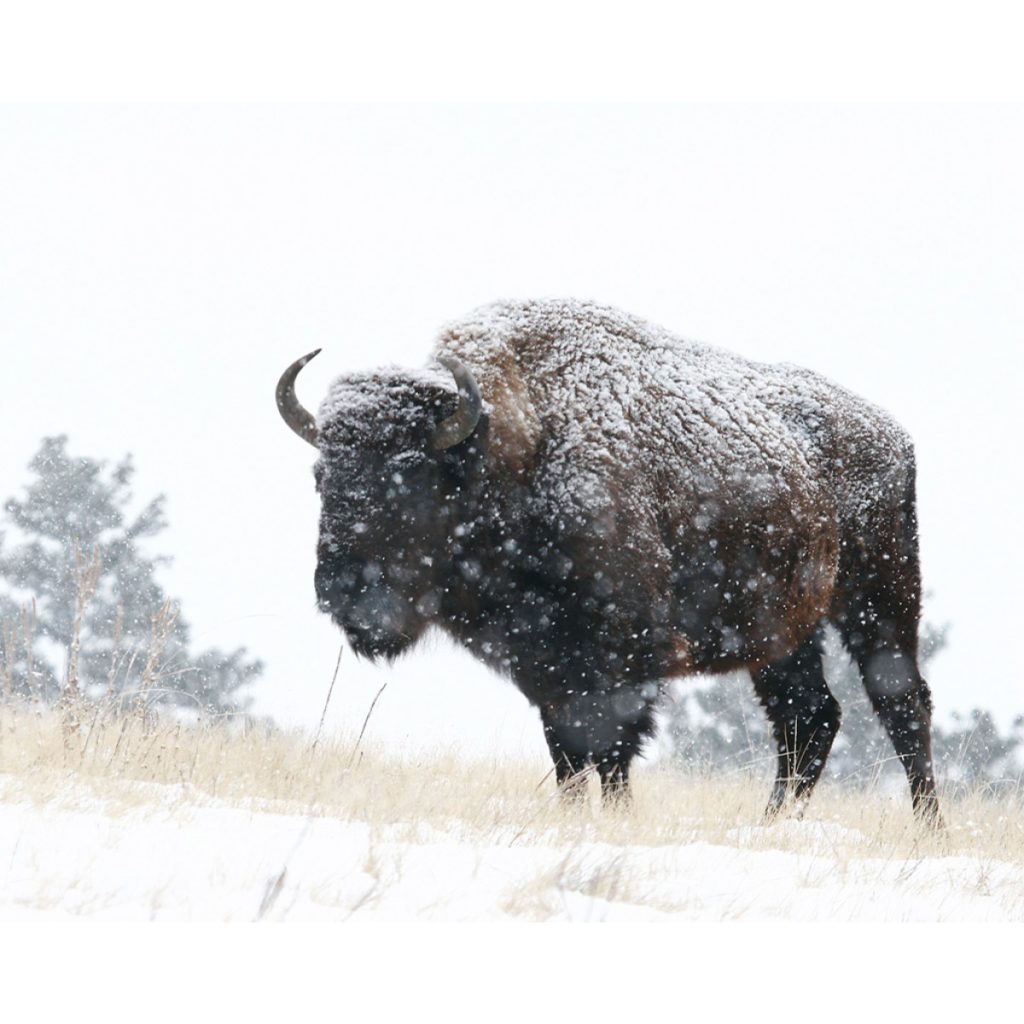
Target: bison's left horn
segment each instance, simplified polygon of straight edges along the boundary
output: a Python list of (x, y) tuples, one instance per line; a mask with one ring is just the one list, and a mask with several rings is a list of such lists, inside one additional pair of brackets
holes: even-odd
[(315, 447), (318, 445), (318, 432), (315, 419), (298, 401), (295, 391), (295, 380), (300, 370), (322, 350), (318, 349), (293, 362), (281, 375), (276, 388), (276, 400), (278, 409), (285, 423), (299, 436)]
[(434, 447), (439, 450), (448, 449), (468, 438), (476, 428), (482, 411), (482, 400), (478, 386), (469, 368), (455, 356), (444, 354), (437, 357), (440, 363), (452, 372), (458, 388), (459, 404), (455, 412), (439, 424), (434, 435)]

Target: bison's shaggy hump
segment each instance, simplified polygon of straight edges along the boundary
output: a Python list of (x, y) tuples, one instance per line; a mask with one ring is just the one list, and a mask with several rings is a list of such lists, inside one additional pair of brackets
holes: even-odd
[(545, 466), (555, 502), (593, 501), (625, 476), (634, 485), (639, 477), (661, 482), (642, 496), (662, 507), (663, 501), (687, 506), (711, 489), (725, 493), (759, 480), (766, 500), (832, 506), (843, 523), (860, 520), (877, 502), (880, 491), (904, 484), (911, 451), (909, 438), (889, 414), (817, 374), (797, 366), (758, 363), (709, 345), (684, 339), (656, 325), (613, 308), (577, 299), (494, 302), (444, 327), (436, 343), (436, 351), (454, 351), (472, 367), (493, 410), (491, 429), (494, 458), (528, 467), (545, 437)]

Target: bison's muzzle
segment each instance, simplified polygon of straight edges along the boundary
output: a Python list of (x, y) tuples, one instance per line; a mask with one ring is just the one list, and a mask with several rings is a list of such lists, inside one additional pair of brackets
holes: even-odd
[(419, 616), (405, 598), (384, 582), (369, 583), (363, 570), (339, 570), (320, 564), (314, 576), (319, 609), (330, 615), (334, 622), (343, 629), (355, 654), (370, 660), (393, 660), (412, 646), (422, 633), (424, 626)]

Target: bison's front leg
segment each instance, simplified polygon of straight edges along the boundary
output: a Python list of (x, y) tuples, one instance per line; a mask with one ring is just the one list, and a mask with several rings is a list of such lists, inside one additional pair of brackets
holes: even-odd
[(592, 762), (588, 749), (586, 733), (581, 720), (573, 718), (570, 708), (547, 704), (541, 711), (545, 737), (552, 760), (559, 792), (564, 801), (570, 804), (577, 804), (585, 800), (588, 769)]
[(606, 804), (626, 804), (630, 802), (631, 796), (629, 785), (629, 769), (633, 754), (632, 751), (627, 759), (613, 754), (598, 762), (597, 767), (601, 782), (602, 798)]
[(602, 797), (605, 803), (620, 802), (629, 797), (629, 772), (631, 763), (646, 735), (652, 730), (653, 712), (649, 702), (625, 690), (616, 688), (595, 693), (574, 694), (559, 702), (547, 705), (541, 710), (545, 736), (554, 764), (559, 787), (567, 799), (575, 801), (584, 797), (588, 769), (595, 766), (601, 781)]

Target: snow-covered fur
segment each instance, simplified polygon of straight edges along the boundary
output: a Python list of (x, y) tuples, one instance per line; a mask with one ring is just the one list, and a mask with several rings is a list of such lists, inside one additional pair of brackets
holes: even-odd
[(816, 374), (794, 366), (761, 364), (677, 336), (638, 318), (585, 301), (496, 302), (444, 327), (434, 353), (454, 353), (472, 370), (484, 399), (484, 414), (470, 438), (443, 452), (432, 450), (432, 431), (457, 403), (454, 382), (446, 369), (387, 370), (338, 378), (319, 412), (317, 480), (323, 503), (317, 577), (318, 595), (360, 654), (394, 656), (412, 644), (430, 624), (440, 626), (494, 668), (507, 673), (540, 711), (560, 780), (568, 786), (588, 764), (596, 764), (607, 793), (624, 790), (630, 760), (649, 731), (660, 683), (671, 676), (748, 667), (774, 728), (780, 756), (770, 811), (791, 793), (807, 796), (819, 776), (839, 723), (839, 710), (824, 681), (818, 645), (823, 624), (834, 622), (861, 667), (865, 684), (907, 770), (917, 810), (931, 819), (937, 816), (930, 758), (928, 690), (916, 667), (920, 596), (912, 445), (891, 416)]

